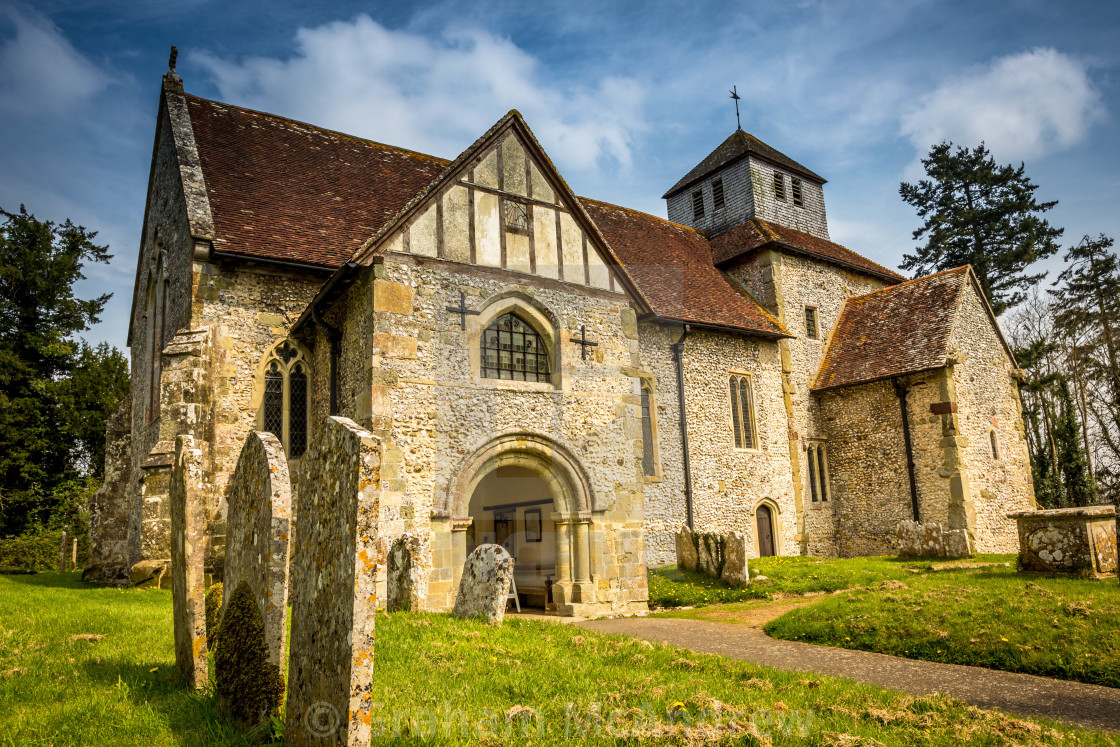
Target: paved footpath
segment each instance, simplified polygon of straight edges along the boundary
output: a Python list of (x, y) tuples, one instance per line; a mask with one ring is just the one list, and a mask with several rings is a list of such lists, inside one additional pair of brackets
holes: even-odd
[(773, 639), (758, 629), (745, 625), (682, 619), (637, 617), (577, 622), (579, 626), (606, 633), (623, 634), (672, 644), (699, 652), (712, 653), (781, 669), (812, 672), (841, 677), (919, 695), (941, 691), (981, 708), (999, 708), (1005, 712), (1028, 717), (1045, 717), (1099, 730), (1120, 732), (1120, 689), (976, 667), (920, 661), (880, 654)]

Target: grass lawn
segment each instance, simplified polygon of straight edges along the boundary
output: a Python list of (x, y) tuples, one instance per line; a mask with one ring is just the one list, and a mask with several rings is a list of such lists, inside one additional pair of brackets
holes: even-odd
[(1021, 576), (1009, 567), (913, 574), (899, 582), (823, 598), (819, 603), (794, 609), (766, 625), (765, 631), (775, 637), (877, 652), (918, 659), (980, 666), (1120, 687), (1120, 584), (1115, 579), (1098, 581)]
[[(667, 608), (690, 606), (696, 607), (760, 599), (772, 599), (777, 594), (803, 594), (835, 591), (876, 584), (886, 580), (912, 579), (914, 570), (930, 570), (931, 562), (919, 560), (900, 560), (890, 557), (873, 557), (832, 560), (799, 556), (784, 556), (752, 559), (749, 564), (753, 582), (745, 588), (735, 588), (705, 575), (681, 570), (672, 565), (651, 570), (648, 576), (651, 606)], [(1013, 562), (1014, 555), (979, 555), (957, 563), (998, 562)], [(754, 580), (756, 570), (767, 578), (763, 581)]]
[[(1016, 719), (972, 708), (944, 696), (914, 698), (840, 680), (770, 670), (731, 660), (545, 622), (513, 620), (496, 629), (435, 614), (395, 614), (378, 616), (375, 680), (373, 684), (375, 743), (393, 740), (413, 744), (592, 743), (635, 742), (852, 745), (907, 745), (1118, 744), (1112, 736)], [(170, 593), (162, 590), (122, 591), (82, 587), (75, 574), (0, 577), (0, 744), (212, 745), (243, 743), (216, 709), (209, 695), (185, 692), (174, 669)], [(79, 635), (105, 635), (88, 641)]]

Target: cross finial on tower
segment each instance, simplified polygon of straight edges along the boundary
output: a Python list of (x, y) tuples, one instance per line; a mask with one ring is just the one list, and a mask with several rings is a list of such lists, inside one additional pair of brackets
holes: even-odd
[(740, 114), (739, 109), (739, 101), (741, 97), (737, 93), (737, 86), (734, 86), (730, 92), (730, 98), (735, 101), (735, 105), (737, 125), (737, 130), (741, 130)]
[(169, 71), (173, 73), (176, 71), (176, 66), (178, 51), (176, 46), (172, 46), (171, 48), (169, 60)]

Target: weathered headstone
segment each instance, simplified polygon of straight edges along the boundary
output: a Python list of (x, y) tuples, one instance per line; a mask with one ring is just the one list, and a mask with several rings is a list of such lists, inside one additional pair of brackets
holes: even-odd
[(503, 619), (514, 570), (514, 560), (502, 546), (495, 544), (485, 544), (476, 548), (468, 557), (464, 567), (453, 611), (454, 616), (461, 618), (479, 618), (490, 624), (500, 624)]
[(413, 553), (406, 539), (402, 536), (394, 541), (389, 551), (387, 561), (387, 591), (386, 608), (388, 612), (403, 611), (410, 611), (412, 607), (412, 577)]
[(229, 485), (227, 499), (227, 526), (223, 608), (242, 581), (246, 581), (258, 605), (263, 621), (265, 639), (269, 649), (269, 660), (281, 668), (286, 634), (286, 613), (288, 594), (288, 572), (291, 511), (291, 492), (287, 460), (281, 443), (272, 433), (254, 431), (248, 434)]
[(58, 572), (63, 574), (66, 570), (66, 560), (68, 552), (69, 540), (68, 525), (64, 525), (62, 529), (60, 544), (59, 560), (58, 565)]
[(950, 530), (935, 522), (920, 523), (912, 520), (900, 521), (896, 529), (896, 543), (900, 557), (961, 558), (971, 556), (971, 545), (967, 530), (963, 529)]
[(177, 439), (169, 494), (171, 529), (171, 566), (176, 663), (191, 689), (204, 689), (208, 683), (208, 671), (204, 593), (205, 509), (202, 496), (203, 462), (201, 450), (194, 448), (193, 437), (180, 435)]
[(750, 580), (748, 568), (747, 547), (746, 536), (739, 532), (733, 531), (725, 535), (723, 566), (720, 578), (725, 582), (734, 586), (746, 586)]
[(340, 744), (366, 747), (371, 739), (371, 680), (374, 657), (374, 625), (376, 610), (376, 563), (379, 504), (381, 499), (381, 441), (347, 418), (329, 417), (317, 432), (302, 460), (290, 576), (292, 615), (284, 744), (291, 746)]
[(93, 583), (121, 586), (127, 586), (131, 564), (128, 546), (130, 513), (129, 490), (131, 486), (132, 454), (131, 426), (132, 422), (131, 396), (126, 396), (107, 422), (106, 431), (104, 477), (101, 485), (90, 501), (90, 556), (88, 565), (83, 575), (83, 580)]
[(694, 571), (698, 568), (698, 564), (697, 549), (693, 539), (691, 530), (686, 526), (682, 526), (676, 535), (676, 546), (678, 567), (685, 570)]

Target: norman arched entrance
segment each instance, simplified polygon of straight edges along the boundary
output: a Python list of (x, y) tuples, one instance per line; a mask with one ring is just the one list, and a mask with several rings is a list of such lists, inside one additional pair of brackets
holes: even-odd
[(544, 436), (522, 433), (497, 437), (468, 458), (450, 483), (448, 492), (456, 586), (468, 553), (476, 546), (490, 542), (504, 545), (515, 560), (515, 576), (520, 592), (530, 590), (530, 601), (543, 601), (547, 581), (551, 580), (552, 599), (560, 613), (571, 612), (571, 605), (595, 602), (591, 557), (591, 511), (593, 497), (588, 474), (570, 453)]

